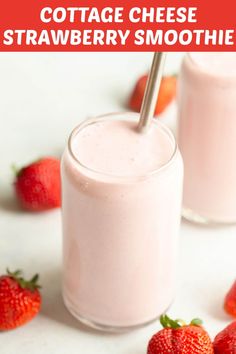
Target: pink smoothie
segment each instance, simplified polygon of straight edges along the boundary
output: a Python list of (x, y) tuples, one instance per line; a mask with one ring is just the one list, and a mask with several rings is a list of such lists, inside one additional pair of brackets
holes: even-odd
[(189, 217), (201, 221), (236, 222), (236, 113), (236, 53), (191, 53), (184, 58), (179, 83), (178, 101), (179, 107), (178, 140), (184, 163), (185, 169), (184, 192), (184, 212)]
[(112, 327), (121, 328), (140, 325), (152, 320), (165, 311), (173, 300), (176, 276), (176, 260), (181, 202), (182, 180), (182, 161), (171, 133), (160, 124), (154, 123), (148, 134), (141, 134), (137, 132), (138, 115), (130, 113), (111, 115), (96, 119), (93, 124), (86, 122), (76, 129), (72, 135), (62, 161), (64, 251), (63, 294), (66, 306), (79, 319), (91, 325), (106, 328)]

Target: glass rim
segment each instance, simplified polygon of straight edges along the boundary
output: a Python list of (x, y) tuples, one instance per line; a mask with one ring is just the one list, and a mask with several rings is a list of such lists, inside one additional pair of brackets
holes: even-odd
[[(85, 119), (74, 128), (71, 133), (69, 137), (67, 146), (70, 155), (76, 163), (78, 165), (89, 172), (98, 176), (117, 180), (130, 181), (139, 180), (143, 180), (153, 176), (168, 168), (174, 160), (178, 152), (178, 146), (175, 138), (173, 134), (169, 128), (162, 123), (157, 120), (158, 119), (153, 119), (152, 124), (159, 126), (164, 133), (167, 134), (173, 143), (173, 151), (169, 159), (160, 166), (152, 171), (143, 174), (135, 175), (121, 175), (110, 173), (108, 173), (94, 169), (82, 163), (76, 155), (74, 154), (72, 146), (72, 142), (74, 138), (80, 131), (86, 127), (91, 124), (95, 124), (100, 121), (104, 121), (108, 120), (108, 117), (120, 117), (118, 116), (125, 117), (129, 116), (138, 117), (139, 115), (138, 113), (126, 111), (127, 112), (115, 112), (104, 114), (91, 118)], [(137, 122), (138, 125), (138, 119)]]
[[(235, 83), (236, 81), (236, 75), (219, 74), (218, 72), (210, 72), (205, 68), (198, 65), (197, 61), (194, 60), (191, 54), (195, 52), (187, 52), (186, 55), (190, 62), (194, 67), (194, 68), (202, 74), (209, 76), (209, 77), (218, 81), (228, 82)], [(214, 52), (209, 52), (212, 53)], [(233, 52), (228, 52), (231, 53)]]

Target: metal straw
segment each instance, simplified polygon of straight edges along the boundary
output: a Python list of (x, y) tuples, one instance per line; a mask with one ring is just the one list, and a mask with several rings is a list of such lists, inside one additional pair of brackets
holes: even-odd
[(151, 68), (146, 87), (141, 109), (139, 122), (138, 129), (140, 132), (144, 132), (148, 130), (155, 112), (155, 108), (158, 96), (161, 80), (162, 78), (165, 59), (166, 54), (163, 52), (155, 52)]

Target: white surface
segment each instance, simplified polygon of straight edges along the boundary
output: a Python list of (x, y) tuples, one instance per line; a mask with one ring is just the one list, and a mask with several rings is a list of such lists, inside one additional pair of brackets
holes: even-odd
[[(158, 322), (139, 330), (124, 335), (110, 335), (97, 333), (86, 329), (76, 322), (64, 308), (60, 293), (61, 269), (61, 226), (59, 210), (40, 214), (33, 214), (22, 212), (17, 208), (12, 191), (12, 176), (10, 165), (15, 162), (19, 166), (43, 155), (54, 154), (60, 156), (70, 130), (83, 118), (111, 111), (124, 110), (124, 103), (137, 76), (141, 74), (147, 69), (151, 59), (151, 53), (75, 53), (5, 54), (1, 53), (0, 58), (0, 118), (1, 122), (0, 141), (0, 273), (4, 273), (5, 267), (25, 269), (27, 276), (40, 271), (42, 287), (43, 303), (40, 315), (29, 324), (14, 331), (0, 333), (1, 354), (75, 354), (79, 353), (94, 354), (145, 354), (147, 341), (154, 332), (160, 328)], [(179, 288), (176, 299), (168, 313), (174, 317), (180, 317), (189, 320), (197, 316), (204, 319), (206, 327), (213, 336), (231, 320), (222, 309), (222, 302), (225, 294), (235, 277), (236, 227), (205, 228), (182, 223), (180, 234), (180, 265)], [(182, 54), (171, 53), (168, 59), (166, 71), (177, 72)], [(175, 108), (173, 104), (164, 115), (163, 120), (172, 126), (175, 118)]]

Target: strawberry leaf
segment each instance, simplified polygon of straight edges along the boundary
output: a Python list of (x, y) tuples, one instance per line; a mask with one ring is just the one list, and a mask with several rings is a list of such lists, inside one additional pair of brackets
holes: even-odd
[(196, 318), (192, 320), (190, 324), (191, 325), (196, 326), (200, 326), (204, 323), (203, 322), (201, 319), (197, 318)]

